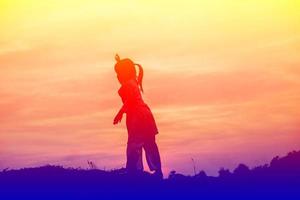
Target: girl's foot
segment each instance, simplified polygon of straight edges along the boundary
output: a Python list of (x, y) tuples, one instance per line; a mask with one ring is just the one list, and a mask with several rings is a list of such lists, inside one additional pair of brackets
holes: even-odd
[(156, 178), (161, 179), (163, 179), (163, 174), (161, 169), (159, 170), (155, 170), (155, 172), (153, 174)]

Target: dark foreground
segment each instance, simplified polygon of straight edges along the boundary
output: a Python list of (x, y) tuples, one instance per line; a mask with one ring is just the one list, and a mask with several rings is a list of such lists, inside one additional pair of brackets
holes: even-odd
[(17, 170), (5, 170), (0, 173), (0, 199), (6, 200), (13, 199), (121, 199), (207, 199), (281, 199), (285, 200), (292, 199), (300, 199), (300, 151), (295, 151), (282, 158), (276, 157), (268, 164), (251, 169), (241, 163), (232, 173), (229, 170), (221, 169), (218, 177), (207, 176), (203, 170), (194, 176), (185, 176), (172, 171), (167, 179), (160, 180), (147, 173), (132, 175), (127, 174), (124, 169), (106, 171), (95, 169), (79, 169), (65, 168), (57, 166), (46, 166), (35, 168), (29, 168)]

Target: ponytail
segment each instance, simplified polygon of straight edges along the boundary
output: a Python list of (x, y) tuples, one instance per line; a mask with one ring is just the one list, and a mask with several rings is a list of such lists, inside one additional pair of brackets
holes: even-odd
[(137, 65), (139, 69), (139, 73), (137, 78), (137, 82), (140, 87), (141, 91), (144, 92), (143, 89), (142, 85), (143, 73), (143, 69), (141, 65), (139, 64), (134, 64)]

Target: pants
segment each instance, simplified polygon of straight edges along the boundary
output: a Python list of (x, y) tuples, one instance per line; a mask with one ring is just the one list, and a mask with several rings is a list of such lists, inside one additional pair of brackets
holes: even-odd
[(146, 156), (147, 163), (151, 171), (155, 170), (161, 170), (161, 163), (160, 156), (157, 145), (155, 141), (155, 135), (151, 136), (143, 137), (128, 137), (127, 148), (127, 159), (126, 168), (127, 170), (132, 172), (137, 171), (141, 171), (143, 170), (142, 149), (143, 148), (144, 148)]

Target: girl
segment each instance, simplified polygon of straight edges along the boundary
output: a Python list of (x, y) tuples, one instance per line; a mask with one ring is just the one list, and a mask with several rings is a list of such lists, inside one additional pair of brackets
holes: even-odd
[[(130, 172), (136, 172), (143, 171), (142, 154), (142, 148), (144, 148), (147, 162), (151, 171), (156, 171), (153, 173), (161, 179), (163, 176), (161, 168), (161, 164), (160, 157), (157, 145), (155, 141), (155, 135), (158, 134), (158, 131), (154, 118), (150, 109), (144, 102), (141, 95), (143, 91), (142, 83), (143, 75), (143, 70), (141, 65), (135, 63), (128, 58), (122, 59), (117, 55), (115, 57), (116, 61), (115, 68), (116, 74), (121, 86), (118, 92), (122, 100), (123, 105), (115, 117), (113, 124), (118, 124), (121, 120), (124, 113), (126, 113), (126, 124), (128, 133), (127, 152), (126, 151), (127, 157), (126, 169)], [(139, 74), (136, 76), (135, 64), (139, 69)]]

